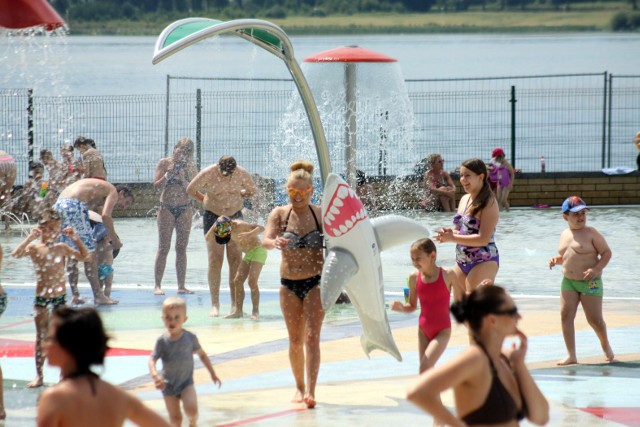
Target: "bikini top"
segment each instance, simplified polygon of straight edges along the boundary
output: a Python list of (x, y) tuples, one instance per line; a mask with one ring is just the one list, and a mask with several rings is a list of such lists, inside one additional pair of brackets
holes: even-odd
[[(461, 418), (467, 425), (474, 425), (499, 424), (515, 420), (520, 420), (524, 418), (526, 411), (523, 399), (523, 407), (519, 412), (514, 400), (498, 377), (495, 367), (483, 346), (479, 346), (488, 357), (491, 370), (492, 382), (486, 398), (483, 404), (478, 408)], [(502, 358), (507, 359), (502, 354)]]
[(293, 208), (288, 213), (282, 228), (283, 232), (282, 236), (290, 241), (287, 249), (293, 249), (295, 248), (300, 249), (304, 248), (311, 249), (320, 249), (324, 248), (324, 238), (317, 218), (311, 206), (309, 208), (316, 224), (316, 230), (313, 230), (301, 237), (297, 234), (286, 230), (288, 225), (288, 221)]

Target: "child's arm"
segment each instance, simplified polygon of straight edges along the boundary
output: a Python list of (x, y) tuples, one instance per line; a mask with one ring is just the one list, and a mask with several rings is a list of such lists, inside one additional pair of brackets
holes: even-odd
[(455, 273), (452, 269), (443, 268), (443, 273), (445, 281), (448, 287), (450, 292), (453, 290), (454, 301), (460, 301), (466, 293), (466, 289), (464, 284), (459, 281)]
[(243, 232), (238, 234), (237, 237), (240, 239), (249, 238), (253, 236), (257, 236), (263, 232), (264, 232), (265, 228), (262, 226), (255, 224), (246, 224), (253, 229), (249, 231)]
[(403, 303), (400, 301), (394, 301), (391, 305), (391, 310), (406, 313), (410, 313), (416, 310), (417, 306), (417, 293), (416, 288), (417, 278), (417, 274), (421, 274), (418, 272), (412, 272), (409, 277), (409, 299), (408, 303)]
[(148, 366), (150, 374), (153, 378), (156, 389), (163, 390), (165, 387), (165, 383), (163, 378), (158, 372), (156, 368), (156, 364), (157, 360), (152, 354), (148, 361)]
[(202, 362), (208, 370), (213, 381), (220, 388), (221, 384), (220, 380), (216, 374), (214, 369), (207, 355), (201, 347), (198, 351), (197, 349), (197, 354), (200, 358)]
[(41, 236), (41, 232), (38, 226), (31, 229), (31, 230), (29, 235), (16, 247), (12, 253), (12, 256), (16, 258), (21, 258), (29, 254), (31, 246), (30, 245), (32, 242)]
[(607, 243), (603, 235), (594, 228), (591, 228), (593, 232), (593, 244), (599, 256), (598, 262), (591, 268), (587, 269), (584, 273), (584, 280), (592, 280), (601, 277), (603, 269), (606, 267), (612, 256), (612, 252)]

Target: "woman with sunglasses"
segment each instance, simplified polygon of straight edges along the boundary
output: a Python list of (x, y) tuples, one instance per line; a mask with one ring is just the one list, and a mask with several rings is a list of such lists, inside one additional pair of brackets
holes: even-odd
[(445, 212), (451, 212), (455, 211), (455, 201), (456, 187), (449, 173), (444, 170), (444, 160), (440, 154), (432, 153), (427, 158), (427, 169), (424, 174), (424, 185), (425, 193), (424, 208), (428, 211), (437, 211), (442, 210)]
[[(521, 317), (512, 298), (500, 286), (480, 286), (462, 299), (451, 305), (451, 313), (459, 323), (465, 323), (469, 329), (474, 343), (451, 360), (424, 372), (417, 383), (408, 390), (408, 399), (433, 416), (436, 423), (449, 426), (491, 425), (505, 427), (518, 426), (518, 421), (526, 417), (532, 424), (543, 425), (549, 421), (549, 405), (525, 365), (528, 338), (516, 326)], [(442, 404), (439, 395), (447, 389), (453, 389), (457, 418)], [(515, 343), (503, 350), (504, 339), (508, 336), (518, 336), (519, 345)]]
[(270, 213), (263, 241), (264, 247), (268, 249), (276, 248), (282, 251), (280, 299), (280, 303), (289, 336), (289, 358), (296, 385), (296, 391), (292, 401), (306, 404), (308, 408), (316, 407), (315, 390), (320, 364), (320, 335), (324, 314), (321, 302), (319, 283), (324, 260), (321, 207), (310, 204), (313, 193), (313, 165), (307, 161), (296, 161), (291, 166), (286, 185), (290, 204), (277, 207)]

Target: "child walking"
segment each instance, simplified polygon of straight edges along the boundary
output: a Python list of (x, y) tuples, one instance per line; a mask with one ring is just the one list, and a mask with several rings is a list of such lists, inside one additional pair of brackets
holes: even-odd
[[(165, 403), (172, 426), (181, 426), (182, 422), (180, 400), (189, 421), (189, 426), (196, 426), (198, 414), (197, 398), (193, 378), (194, 365), (193, 358), (193, 353), (197, 354), (208, 371), (214, 383), (220, 387), (221, 383), (207, 355), (200, 345), (196, 335), (184, 329), (183, 325), (187, 318), (186, 302), (181, 298), (177, 297), (169, 297), (164, 300), (162, 308), (162, 319), (167, 330), (162, 336), (158, 338), (148, 363), (150, 373), (154, 380), (156, 388), (162, 390)], [(162, 359), (162, 375), (159, 374), (156, 368), (157, 359)]]
[(580, 197), (571, 196), (562, 203), (562, 212), (564, 220), (568, 222), (568, 228), (561, 233), (558, 251), (560, 255), (550, 258), (549, 263), (550, 269), (557, 265), (562, 265), (563, 277), (561, 288), (561, 313), (562, 331), (568, 354), (567, 358), (558, 362), (559, 366), (578, 364), (575, 345), (575, 329), (574, 322), (577, 311), (578, 305), (581, 304), (588, 322), (596, 333), (608, 362), (614, 361), (615, 356), (608, 339), (606, 325), (602, 313), (603, 288), (602, 273), (604, 268), (611, 259), (612, 253), (603, 235), (594, 228), (586, 225), (586, 213), (589, 209), (585, 202)]
[(256, 224), (250, 224), (241, 220), (228, 218), (223, 216), (217, 219), (214, 225), (205, 235), (205, 239), (210, 240), (215, 239), (218, 244), (226, 244), (229, 240), (233, 240), (241, 251), (245, 254), (234, 278), (231, 293), (231, 301), (232, 305), (231, 312), (224, 318), (243, 318), (243, 304), (245, 296), (244, 283), (248, 279), (253, 307), (251, 320), (259, 320), (259, 304), (260, 294), (258, 284), (259, 277), (268, 255), (268, 251), (262, 246), (262, 242), (258, 235), (264, 231), (264, 227)]
[[(45, 208), (41, 214), (38, 226), (32, 229), (29, 235), (14, 250), (12, 255), (17, 258), (29, 256), (34, 264), (36, 279), (36, 289), (34, 301), (34, 318), (36, 329), (35, 358), (36, 366), (36, 378), (28, 384), (29, 388), (43, 386), (43, 366), (45, 358), (43, 352), (43, 340), (47, 330), (51, 310), (66, 304), (66, 281), (64, 260), (67, 256), (84, 262), (91, 256), (79, 236), (72, 227), (67, 227), (61, 231), (61, 219), (59, 213), (51, 208)], [(61, 233), (67, 236), (77, 245), (78, 249), (73, 248), (65, 243), (59, 242), (58, 238)], [(40, 237), (40, 242), (33, 242)]]
[(410, 313), (416, 310), (418, 299), (420, 303), (419, 330), (418, 332), (420, 365), (419, 372), (421, 373), (434, 366), (446, 348), (451, 335), (451, 321), (449, 313), (451, 288), (457, 286), (464, 295), (464, 288), (460, 286), (453, 270), (437, 266), (436, 262), (437, 252), (434, 242), (428, 238), (423, 238), (413, 243), (410, 250), (412, 264), (418, 270), (411, 273), (409, 277), (409, 295), (408, 302), (404, 304), (399, 301), (394, 301), (391, 306), (392, 310), (406, 313)]
[(490, 179), (493, 188), (495, 186), (496, 197), (501, 211), (502, 210), (509, 211), (510, 205), (508, 199), (510, 191), (512, 190), (515, 178), (515, 171), (513, 167), (507, 159), (504, 150), (501, 148), (495, 148), (492, 153), (492, 156), (490, 172)]

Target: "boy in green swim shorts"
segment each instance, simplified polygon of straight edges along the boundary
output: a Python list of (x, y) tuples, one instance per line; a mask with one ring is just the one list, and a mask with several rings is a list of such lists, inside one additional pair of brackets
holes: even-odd
[(268, 252), (262, 245), (261, 240), (258, 235), (264, 231), (264, 227), (256, 224), (251, 224), (239, 219), (233, 219), (223, 216), (218, 218), (205, 236), (206, 241), (215, 239), (218, 244), (225, 244), (231, 240), (235, 242), (239, 248), (245, 255), (234, 278), (231, 290), (231, 313), (224, 318), (240, 318), (244, 317), (243, 304), (245, 295), (244, 282), (248, 279), (253, 307), (251, 320), (259, 320), (259, 300), (260, 296), (258, 284), (259, 276), (266, 261)]
[(576, 196), (571, 196), (564, 201), (562, 207), (563, 218), (568, 224), (568, 228), (561, 233), (558, 251), (560, 255), (550, 258), (549, 263), (550, 269), (557, 265), (562, 265), (564, 275), (561, 287), (561, 319), (563, 336), (568, 353), (568, 357), (558, 362), (560, 366), (578, 363), (576, 354), (574, 321), (577, 311), (578, 305), (581, 304), (588, 321), (599, 339), (607, 361), (614, 361), (614, 353), (609, 344), (605, 322), (602, 314), (603, 284), (601, 276), (604, 268), (611, 259), (612, 253), (603, 235), (594, 228), (586, 225), (586, 213), (589, 209), (584, 201)]

